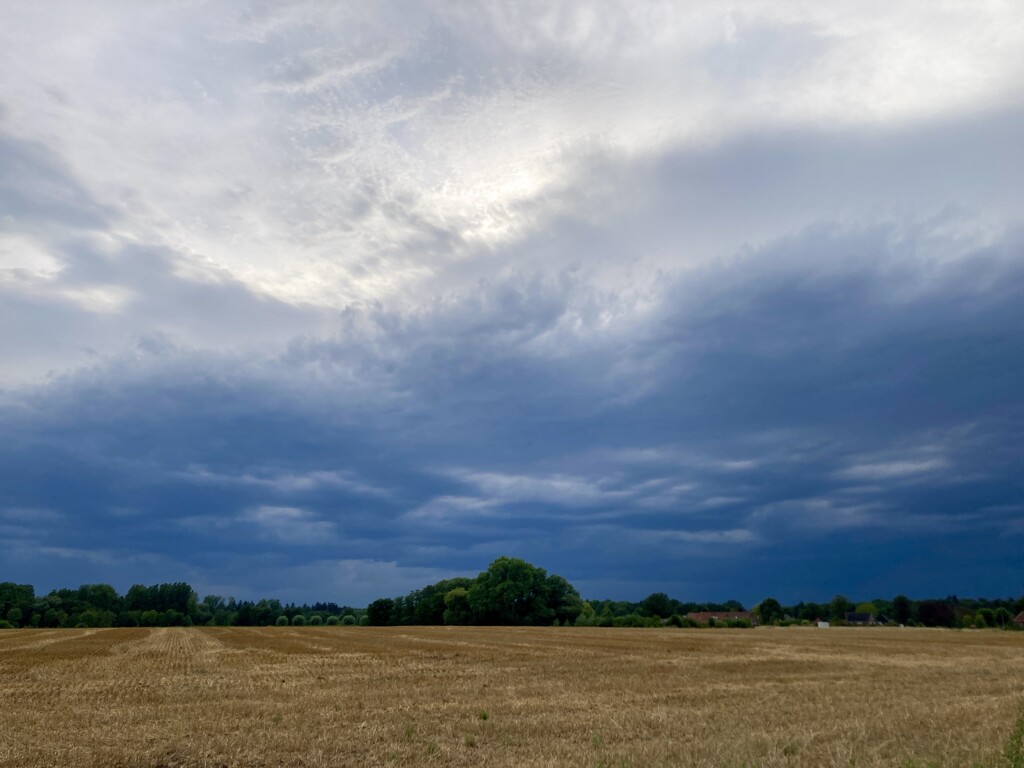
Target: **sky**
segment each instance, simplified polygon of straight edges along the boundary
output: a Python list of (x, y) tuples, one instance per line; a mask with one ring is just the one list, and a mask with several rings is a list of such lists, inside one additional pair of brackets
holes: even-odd
[(638, 600), (656, 590), (687, 601), (893, 597), (1020, 596), (1024, 590), (1024, 17), (1016, 0), (980, 2), (398, 2), (11, 2), (0, 4), (0, 579), (53, 587), (188, 581), (202, 594), (362, 605), (456, 575), (475, 575), (501, 554), (523, 558), (571, 581), (585, 597)]

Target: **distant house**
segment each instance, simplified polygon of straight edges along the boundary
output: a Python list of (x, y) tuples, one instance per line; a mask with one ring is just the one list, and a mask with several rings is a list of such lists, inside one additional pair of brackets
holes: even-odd
[(878, 623), (874, 615), (869, 613), (853, 612), (847, 612), (845, 618), (846, 624), (850, 626), (874, 626)]
[(829, 628), (830, 624), (828, 621), (822, 620), (818, 620), (817, 623), (817, 627), (820, 628)]
[(1014, 618), (1013, 623), (1016, 626), (1020, 627), (1024, 627), (1024, 610)]
[(760, 623), (753, 612), (745, 611), (724, 611), (722, 612), (689, 612), (686, 617), (701, 624), (708, 625), (713, 619), (716, 624), (722, 622), (732, 620), (743, 620), (749, 622), (753, 627)]

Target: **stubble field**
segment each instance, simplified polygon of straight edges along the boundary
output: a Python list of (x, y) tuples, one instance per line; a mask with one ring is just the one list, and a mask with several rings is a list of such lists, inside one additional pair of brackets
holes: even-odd
[(516, 766), (943, 766), (1000, 765), (1002, 749), (1018, 718), (1024, 685), (1024, 633), (876, 629), (642, 630), (578, 628), (281, 628), (277, 627), (0, 631), (0, 765), (27, 768), (59, 766), (309, 766), (417, 765)]

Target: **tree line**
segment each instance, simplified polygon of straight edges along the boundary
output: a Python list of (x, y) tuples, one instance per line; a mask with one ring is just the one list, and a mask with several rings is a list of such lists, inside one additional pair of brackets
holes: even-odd
[(194, 589), (185, 582), (159, 584), (150, 586), (133, 585), (123, 597), (109, 584), (85, 584), (77, 589), (57, 589), (38, 597), (32, 586), (7, 582), (0, 584), (0, 628), (38, 627), (45, 628), (92, 627), (181, 626), (209, 625), (220, 626), (247, 626), (366, 623), (365, 609), (320, 602), (310, 605), (283, 604), (274, 598), (251, 601), (213, 595), (200, 598)]
[[(698, 613), (747, 613), (738, 599), (717, 603), (682, 602), (658, 591), (639, 601), (582, 600), (576, 590), (562, 576), (548, 576), (544, 570), (516, 558), (501, 557), (475, 578), (448, 579), (398, 597), (376, 599), (367, 609), (368, 622), (373, 625), (508, 624), (643, 627), (675, 626), (682, 627), (706, 626), (688, 617)], [(938, 627), (989, 627), (1014, 628), (1013, 619), (1024, 610), (1024, 599), (960, 599), (954, 595), (941, 599), (912, 600), (903, 595), (857, 603), (840, 594), (827, 603), (806, 602), (784, 605), (768, 596), (749, 611), (761, 624), (785, 626), (823, 621), (842, 626), (851, 613), (867, 614), (880, 624)], [(717, 626), (752, 626), (746, 619), (726, 619)]]
[[(556, 625), (624, 627), (703, 626), (689, 616), (698, 613), (745, 613), (744, 605), (735, 599), (719, 603), (682, 602), (658, 591), (639, 601), (583, 600), (576, 589), (564, 578), (517, 558), (499, 557), (475, 578), (459, 577), (440, 581), (398, 597), (377, 599), (363, 609), (329, 602), (298, 605), (273, 599), (250, 601), (211, 595), (200, 598), (194, 589), (184, 582), (132, 586), (123, 597), (108, 584), (83, 585), (77, 589), (58, 589), (38, 597), (31, 585), (0, 583), (0, 629), (27, 627), (51, 628), (64, 627), (338, 625)], [(870, 616), (880, 624), (961, 628), (1015, 628), (1014, 617), (1024, 612), (1024, 599), (961, 599), (954, 595), (941, 599), (912, 600), (903, 595), (857, 603), (840, 594), (827, 603), (806, 602), (784, 605), (768, 596), (750, 611), (761, 624), (782, 626), (826, 621), (842, 625), (852, 613)], [(734, 618), (719, 623), (725, 626), (750, 626), (747, 620)]]

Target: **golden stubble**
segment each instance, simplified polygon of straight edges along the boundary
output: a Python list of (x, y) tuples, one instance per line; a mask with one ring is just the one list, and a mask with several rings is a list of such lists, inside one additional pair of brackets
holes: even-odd
[(0, 631), (0, 765), (26, 768), (61, 766), (368, 766), (379, 765), (526, 766), (951, 766), (996, 765), (1002, 744), (1013, 727), (1024, 688), (1024, 633), (865, 628), (720, 630), (557, 628), (456, 628), (274, 627)]

